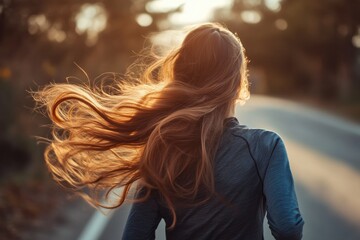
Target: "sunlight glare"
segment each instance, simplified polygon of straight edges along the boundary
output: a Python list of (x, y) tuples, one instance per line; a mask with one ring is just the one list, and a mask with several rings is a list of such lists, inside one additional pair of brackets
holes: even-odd
[(211, 20), (214, 10), (218, 8), (222, 8), (231, 7), (233, 0), (195, 0), (197, 1), (191, 0), (186, 0), (182, 1), (179, 1), (179, 3), (183, 2), (183, 6), (181, 12), (177, 12), (170, 15), (169, 18), (170, 22), (176, 25), (183, 25), (197, 23)]
[(150, 13), (164, 13), (174, 10), (183, 4), (184, 4), (185, 1), (183, 0), (175, 1), (177, 0), (172, 1), (166, 0), (155, 0), (147, 3), (145, 9), (146, 7), (146, 11)]
[(180, 45), (183, 40), (186, 34), (182, 31), (176, 30), (166, 30), (159, 32), (159, 33), (152, 36), (151, 40), (155, 47), (157, 47), (158, 53), (160, 55), (164, 55), (171, 51), (175, 48)]

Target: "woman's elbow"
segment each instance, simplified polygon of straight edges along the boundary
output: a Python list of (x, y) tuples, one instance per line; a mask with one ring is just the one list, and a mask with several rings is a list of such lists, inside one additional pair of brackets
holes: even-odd
[(272, 233), (276, 240), (298, 240), (302, 239), (303, 233), (302, 235), (303, 230), (304, 222), (301, 218), (299, 221), (293, 222), (288, 222), (288, 223), (281, 226), (282, 227), (276, 230), (272, 230)]

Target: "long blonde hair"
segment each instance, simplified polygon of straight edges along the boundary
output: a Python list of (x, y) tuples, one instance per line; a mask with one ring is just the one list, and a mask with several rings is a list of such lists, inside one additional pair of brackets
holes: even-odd
[[(181, 45), (177, 48), (164, 56), (157, 58), (149, 64), (137, 79), (123, 79), (112, 86), (110, 92), (100, 87), (92, 87), (86, 84), (52, 83), (33, 93), (33, 97), (38, 104), (46, 107), (48, 115), (52, 122), (52, 138), (46, 149), (44, 156), (48, 167), (57, 182), (81, 193), (88, 202), (95, 206), (103, 206), (98, 196), (105, 192), (106, 196), (114, 189), (122, 187), (122, 191), (115, 204), (106, 207), (113, 208), (121, 206), (130, 195), (131, 186), (136, 182), (147, 193), (133, 201), (145, 201), (156, 190), (165, 202), (173, 217), (170, 229), (176, 225), (176, 203), (187, 202), (197, 205), (206, 202), (214, 192), (213, 162), (223, 130), (223, 124), (235, 103), (249, 99), (247, 72), (247, 62), (242, 45), (238, 37), (220, 24), (206, 23), (190, 29)], [(208, 193), (199, 201), (194, 201), (200, 190)]]

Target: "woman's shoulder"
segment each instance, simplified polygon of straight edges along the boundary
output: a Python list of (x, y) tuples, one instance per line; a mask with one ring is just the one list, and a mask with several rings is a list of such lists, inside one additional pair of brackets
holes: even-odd
[(233, 126), (231, 129), (230, 127), (229, 142), (233, 148), (240, 148), (237, 146), (244, 146), (244, 143), (248, 149), (251, 156), (257, 163), (261, 173), (263, 175), (271, 155), (274, 150), (278, 144), (283, 142), (280, 134), (275, 131), (269, 129), (259, 128), (252, 128), (245, 125), (241, 125)]
[(226, 124), (228, 130), (231, 134), (231, 135), (239, 138), (243, 138), (251, 142), (259, 142), (257, 141), (270, 142), (277, 141), (282, 138), (281, 137), (278, 133), (274, 131), (269, 129), (259, 128), (254, 128), (247, 126), (249, 125), (240, 124), (239, 120), (235, 117), (231, 117), (233, 118), (228, 118)]
[(235, 144), (246, 143), (252, 152), (257, 153), (261, 155), (271, 152), (278, 142), (283, 140), (282, 139), (281, 135), (277, 132), (273, 130), (262, 128), (253, 128), (246, 125), (241, 124), (235, 119), (230, 125), (228, 129), (229, 134), (228, 135), (232, 143)]

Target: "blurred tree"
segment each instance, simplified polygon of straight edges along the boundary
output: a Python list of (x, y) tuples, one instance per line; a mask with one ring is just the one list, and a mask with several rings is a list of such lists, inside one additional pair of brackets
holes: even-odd
[[(155, 24), (145, 28), (138, 25), (135, 18), (137, 13), (131, 0), (121, 1), (110, 0), (106, 1), (83, 0), (73, 1), (66, 1), (50, 0), (45, 2), (38, 0), (31, 1), (9, 0), (3, 4), (1, 19), (2, 33), (1, 44), (6, 47), (0, 49), (2, 57), (0, 61), (10, 63), (12, 59), (21, 59), (25, 58), (27, 63), (35, 64), (31, 71), (35, 76), (39, 74), (41, 79), (48, 81), (45, 77), (63, 77), (69, 74), (69, 65), (73, 66), (72, 62), (76, 61), (91, 72), (96, 72), (122, 70), (126, 67), (127, 63), (122, 56), (128, 57), (131, 52), (142, 47), (143, 36), (157, 28)], [(48, 70), (55, 67), (54, 71)]]
[[(47, 187), (36, 189), (47, 184), (48, 174), (44, 171), (44, 165), (42, 159), (43, 147), (35, 144), (34, 135), (48, 137), (47, 129), (38, 127), (49, 122), (32, 112), (33, 102), (26, 90), (34, 89), (51, 81), (64, 81), (66, 76), (79, 74), (73, 62), (77, 63), (84, 68), (91, 78), (104, 72), (123, 72), (130, 62), (132, 55), (143, 47), (144, 38), (150, 33), (157, 30), (157, 20), (166, 18), (166, 14), (154, 15), (151, 23), (146, 25), (139, 23), (138, 15), (144, 13), (147, 0), (75, 0), (0, 0), (0, 152), (0, 158), (3, 165), (0, 172), (0, 214), (6, 223), (0, 226), (0, 236), (10, 239), (15, 239), (14, 234), (19, 234), (22, 230), (21, 225), (31, 229), (31, 224), (37, 222), (32, 214), (30, 219), (23, 214), (14, 214), (36, 209), (44, 212), (44, 201), (37, 201), (31, 198), (32, 205), (26, 204), (14, 204), (14, 199), (22, 203), (22, 199), (29, 199), (29, 193), (34, 198), (43, 199), (54, 198)], [(85, 80), (85, 76), (81, 73), (80, 79)], [(20, 192), (25, 194), (10, 194)]]
[[(360, 8), (360, 1), (354, 0), (349, 1), (341, 0), (321, 0), (317, 1), (305, 0), (301, 1), (287, 0), (283, 0), (282, 9), (280, 13), (288, 23), (289, 26), (286, 32), (286, 41), (290, 42), (296, 46), (292, 51), (295, 56), (302, 54), (311, 62), (317, 61), (317, 73), (312, 74), (312, 89), (315, 94), (328, 98), (344, 98), (353, 96), (357, 93), (353, 90), (355, 86), (359, 86), (359, 76), (355, 75), (356, 64), (355, 66), (356, 59), (359, 55), (359, 51), (352, 41), (360, 26), (360, 15), (357, 13)], [(302, 65), (302, 62), (295, 60), (294, 64)]]
[(261, 0), (234, 0), (231, 13), (227, 15), (219, 13), (216, 16), (218, 20), (222, 20), (233, 30), (238, 32), (246, 48), (251, 61), (251, 65), (265, 70), (267, 78), (272, 80), (268, 83), (270, 93), (302, 93), (327, 99), (350, 99), (359, 95), (360, 77), (355, 71), (359, 66), (357, 59), (359, 55), (359, 46), (355, 46), (353, 38), (358, 34), (360, 23), (360, 16), (357, 12), (360, 7), (360, 1), (354, 0), (349, 1), (341, 0), (321, 0), (317, 1), (307, 0), (300, 1), (292, 0), (273, 1)]
[(265, 71), (265, 74), (259, 74), (265, 77), (252, 83), (254, 90), (258, 89), (257, 85), (261, 84), (266, 86), (266, 92), (275, 94), (290, 93), (290, 90), (294, 90), (293, 82), (287, 78), (292, 73), (291, 58), (291, 52), (289, 52), (289, 43), (284, 38), (284, 29), (278, 29), (275, 23), (279, 18), (279, 12), (268, 8), (263, 1), (239, 0), (234, 0), (232, 8), (229, 12), (218, 11), (215, 15), (215, 19), (226, 24), (230, 29), (238, 34), (246, 49), (247, 54), (250, 60), (251, 76), (259, 75), (257, 72)]
[[(143, 46), (144, 39), (149, 33), (157, 30), (156, 18), (158, 20), (166, 18), (166, 14), (154, 16), (154, 21), (146, 26), (141, 26), (137, 20), (138, 15), (144, 13), (147, 0), (136, 1), (132, 0), (105, 0), (79, 0), (75, 1), (67, 0), (0, 0), (0, 75), (1, 117), (0, 140), (1, 146), (12, 146), (8, 154), (4, 154), (9, 162), (23, 161), (14, 154), (15, 148), (20, 152), (30, 152), (25, 139), (29, 142), (35, 141), (28, 136), (38, 135), (46, 136), (46, 130), (34, 126), (45, 122), (37, 117), (30, 115), (33, 103), (26, 90), (45, 84), (52, 80), (64, 81), (66, 76), (76, 75), (77, 70), (74, 62), (78, 63), (88, 73), (91, 78), (104, 72), (123, 72), (132, 60), (130, 57), (140, 50)], [(39, 158), (41, 148), (32, 146), (32, 158)], [(79, 78), (84, 79), (84, 74)], [(37, 163), (42, 162), (36, 159)]]

